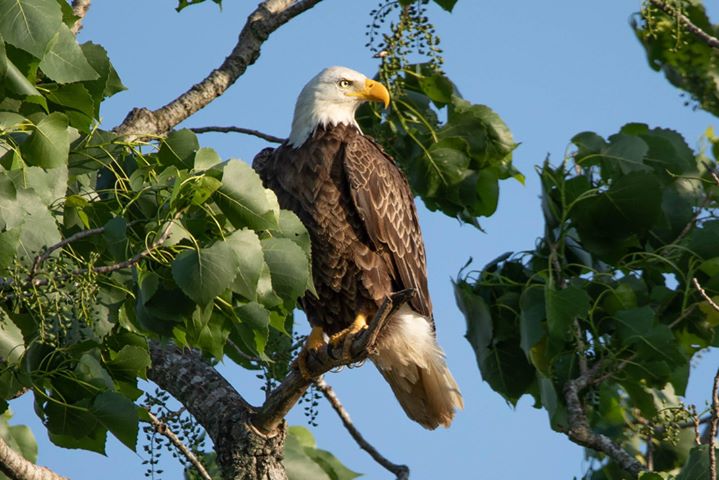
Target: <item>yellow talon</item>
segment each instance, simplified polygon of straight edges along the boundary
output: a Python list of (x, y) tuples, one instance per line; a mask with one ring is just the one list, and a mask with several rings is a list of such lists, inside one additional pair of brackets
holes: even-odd
[(326, 345), (323, 328), (314, 325), (302, 349), (299, 353), (297, 359), (297, 366), (303, 378), (309, 380), (313, 378), (307, 367), (306, 360), (309, 351), (316, 351)]
[(344, 342), (342, 358), (345, 360), (350, 360), (350, 348), (355, 336), (360, 332), (368, 328), (367, 317), (362, 313), (358, 313), (351, 325), (345, 329), (331, 336), (330, 341), (331, 345), (337, 345), (341, 342)]

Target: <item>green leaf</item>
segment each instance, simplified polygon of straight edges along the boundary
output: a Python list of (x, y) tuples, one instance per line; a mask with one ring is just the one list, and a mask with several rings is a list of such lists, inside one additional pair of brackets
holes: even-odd
[(110, 360), (106, 362), (106, 365), (111, 372), (114, 378), (125, 379), (123, 380), (133, 381), (138, 377), (145, 379), (147, 370), (151, 365), (151, 360), (147, 348), (133, 345), (125, 345), (119, 352), (112, 354)]
[(37, 58), (42, 58), (51, 39), (62, 25), (62, 12), (56, 0), (0, 0), (0, 12), (4, 12), (0, 18), (0, 33), (9, 44), (33, 54)]
[(576, 318), (580, 316), (586, 316), (589, 309), (589, 297), (586, 291), (571, 286), (566, 288), (558, 290), (551, 287), (545, 288), (545, 302), (546, 306), (545, 310), (549, 335), (554, 338), (565, 340), (572, 338), (573, 327), (573, 323)]
[(420, 77), (418, 81), (420, 87), (425, 94), (437, 105), (441, 107), (451, 102), (454, 91), (454, 86), (450, 80), (444, 75), (440, 73), (436, 73), (432, 75)]
[(185, 251), (179, 254), (172, 263), (172, 274), (175, 281), (185, 294), (196, 303), (203, 306), (209, 304), (212, 300), (230, 287), (231, 283), (237, 275), (238, 260), (236, 254), (231, 245), (224, 241), (219, 241), (208, 248), (203, 248), (199, 250)]
[(521, 340), (520, 344), (522, 349), (528, 357), (532, 348), (544, 337), (546, 333), (543, 323), (546, 317), (545, 294), (542, 288), (536, 287), (530, 287), (523, 291), (520, 298), (520, 330)]
[(135, 451), (137, 438), (139, 418), (136, 405), (124, 396), (114, 392), (105, 392), (98, 395), (93, 402), (90, 410), (97, 420), (120, 440), (124, 444), (133, 451)]
[(99, 78), (98, 73), (91, 67), (84, 54), (70, 30), (66, 25), (61, 24), (49, 44), (49, 48), (43, 56), (39, 65), (40, 69), (49, 77), (56, 82), (61, 84), (88, 80), (95, 80)]
[(107, 434), (107, 430), (101, 427), (99, 428), (94, 427), (87, 430), (87, 435), (79, 438), (64, 434), (48, 431), (48, 436), (52, 443), (63, 448), (74, 449), (81, 449), (96, 452), (105, 455), (105, 447)]
[(294, 426), (289, 428), (285, 448), (283, 462), (290, 480), (352, 480), (360, 475), (348, 469), (333, 455), (329, 452), (316, 448), (316, 443), (311, 433), (306, 428)]
[(23, 157), (28, 165), (33, 165), (48, 169), (67, 165), (70, 142), (67, 117), (61, 113), (55, 112), (42, 118), (37, 124), (35, 130), (27, 142), (22, 145), (21, 150)]
[(303, 295), (307, 287), (309, 279), (309, 264), (306, 256), (300, 247), (290, 240), (283, 238), (269, 238), (261, 241), (265, 260), (271, 273), (272, 285), (275, 292), (284, 300), (286, 305), (293, 305), (299, 297)]
[(21, 331), (10, 318), (4, 310), (0, 308), (0, 363), (14, 364), (17, 363), (25, 352), (25, 345), (24, 338)]
[(215, 165), (222, 163), (222, 160), (215, 150), (211, 148), (204, 147), (197, 150), (195, 154), (194, 163), (194, 170), (199, 171), (207, 170)]
[(170, 132), (167, 137), (161, 144), (158, 154), (158, 158), (161, 164), (166, 166), (173, 165), (180, 169), (191, 169), (194, 164), (194, 158), (196, 153), (199, 149), (199, 143), (196, 135), (191, 131), (187, 129), (183, 129)]
[(440, 7), (449, 12), (451, 12), (456, 4), (457, 0), (434, 0), (434, 2), (440, 6)]
[(258, 283), (261, 275), (264, 264), (264, 260), (261, 243), (257, 235), (254, 231), (246, 229), (236, 231), (225, 240), (235, 254), (237, 263), (236, 276), (231, 286), (232, 290), (238, 293), (249, 300), (255, 300), (257, 296)]
[(223, 170), (222, 186), (216, 195), (216, 201), (218, 206), (236, 228), (250, 227), (255, 230), (273, 229), (278, 227), (279, 219), (279, 206), (275, 194), (270, 190), (264, 188), (258, 175), (250, 166), (239, 160), (232, 159), (228, 161)]
[(195, 205), (201, 205), (207, 201), (212, 195), (216, 191), (221, 187), (222, 183), (218, 180), (209, 176), (200, 176), (192, 185), (192, 197), (191, 202)]
[(22, 455), (26, 459), (33, 463), (37, 462), (38, 449), (36, 440), (31, 430), (26, 425), (18, 425), (10, 426), (8, 422), (13, 416), (11, 411), (7, 409), (0, 418), (0, 436), (8, 445), (11, 448)]
[(12, 112), (0, 112), (0, 130), (6, 131), (11, 130), (20, 125), (28, 121), (26, 118), (19, 114)]
[(93, 97), (96, 106), (95, 117), (99, 117), (99, 112), (100, 104), (103, 99), (121, 91), (126, 90), (113, 66), (111, 64), (106, 51), (102, 46), (90, 42), (80, 45), (83, 53), (90, 66), (97, 72), (99, 76), (96, 80), (86, 81), (83, 84)]
[(622, 173), (627, 174), (636, 171), (646, 171), (651, 168), (644, 164), (643, 160), (649, 149), (646, 143), (639, 137), (619, 133), (609, 137), (609, 145), (602, 150), (602, 155), (609, 160), (617, 163)]
[(255, 302), (252, 302), (234, 309), (235, 313), (240, 320), (240, 322), (236, 327), (245, 344), (254, 352), (260, 355), (264, 355), (269, 333), (269, 323), (270, 313), (261, 305)]
[(476, 352), (478, 364), (484, 381), (490, 385), (492, 389), (499, 393), (509, 402), (515, 405), (519, 399), (527, 390), (535, 379), (535, 369), (528, 362), (526, 356), (517, 343), (513, 341), (501, 341)]
[(467, 171), (470, 163), (470, 158), (467, 153), (468, 145), (465, 139), (461, 137), (447, 137), (433, 144), (429, 150), (433, 160), (440, 170), (442, 179), (446, 185), (453, 185), (464, 179), (470, 172)]
[(464, 281), (459, 280), (453, 283), (454, 285), (455, 298), (458, 306), (463, 313), (467, 322), (467, 331), (465, 336), (476, 352), (490, 345), (493, 335), (492, 317), (488, 307), (484, 299), (473, 291), (471, 286)]
[(691, 449), (689, 457), (676, 478), (676, 480), (710, 480), (709, 459), (709, 445), (700, 445)]

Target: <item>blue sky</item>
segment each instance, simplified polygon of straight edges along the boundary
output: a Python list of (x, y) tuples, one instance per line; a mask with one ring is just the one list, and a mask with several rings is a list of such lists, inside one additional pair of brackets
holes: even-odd
[[(454, 302), (450, 280), (471, 256), (477, 268), (505, 251), (531, 249), (542, 230), (538, 182), (533, 168), (547, 157), (560, 161), (572, 135), (588, 129), (608, 136), (630, 121), (679, 130), (694, 147), (707, 127), (718, 122), (708, 114), (685, 107), (679, 93), (647, 65), (643, 51), (629, 27), (629, 16), (639, 8), (640, 1), (515, 1), (459, 0), (453, 14), (430, 9), (445, 51), (445, 69), (468, 100), (490, 106), (504, 118), (520, 145), (515, 154), (515, 164), (527, 177), (526, 186), (510, 180), (501, 185), (499, 210), (493, 217), (482, 221), (486, 234), (420, 207), (420, 218), (427, 247), (430, 284), (440, 339), (465, 398), (465, 407), (449, 430), (427, 431), (405, 418), (386, 384), (371, 365), (328, 375), (359, 429), (389, 460), (410, 465), (413, 480), (457, 478), (568, 480), (585, 470), (582, 450), (549, 428), (545, 411), (535, 409), (526, 397), (513, 409), (482, 381), (471, 349), (463, 337), (466, 325)], [(173, 0), (111, 2), (95, 0), (79, 38), (104, 45), (128, 90), (110, 99), (103, 108), (103, 128), (118, 125), (132, 107), (158, 108), (198, 81), (227, 56), (255, 1), (226, 0), (222, 12), (211, 2), (175, 14)], [(234, 125), (254, 128), (283, 137), (288, 134), (295, 98), (306, 81), (327, 65), (345, 65), (371, 76), (378, 66), (365, 45), (364, 29), (377, 0), (326, 0), (274, 33), (263, 48), (261, 57), (228, 92), (186, 122), (183, 126)], [(140, 456), (111, 440), (108, 458), (89, 453), (63, 450), (49, 444), (32, 411), (30, 397), (12, 402), (16, 422), (32, 424), (40, 443), (40, 463), (77, 480), (103, 478), (107, 480), (144, 477)], [(312, 429), (320, 447), (333, 451), (347, 466), (371, 479), (392, 478), (353, 443), (330, 408), (322, 403), (318, 428)], [(201, 145), (213, 147), (225, 158), (236, 157), (249, 161), (266, 143), (246, 136), (211, 134), (201, 136)], [(712, 351), (697, 364), (690, 383), (688, 401), (705, 404), (719, 355)], [(259, 403), (262, 397), (253, 377), (228, 364), (222, 368), (235, 387), (252, 402)], [(179, 478), (179, 470), (166, 454), (164, 478)], [(299, 408), (289, 416), (290, 424), (307, 424)]]

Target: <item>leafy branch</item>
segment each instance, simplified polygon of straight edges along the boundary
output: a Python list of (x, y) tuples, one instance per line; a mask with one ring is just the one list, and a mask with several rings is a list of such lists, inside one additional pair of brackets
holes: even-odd
[(668, 15), (674, 18), (691, 33), (698, 39), (715, 49), (719, 49), (719, 39), (708, 33), (692, 22), (689, 18), (676, 8), (670, 5), (664, 0), (647, 0), (653, 5), (660, 9)]
[(169, 427), (167, 424), (159, 420), (153, 413), (148, 410), (147, 413), (151, 423), (156, 432), (167, 437), (170, 442), (180, 451), (195, 468), (203, 480), (213, 480), (203, 465), (194, 454)]

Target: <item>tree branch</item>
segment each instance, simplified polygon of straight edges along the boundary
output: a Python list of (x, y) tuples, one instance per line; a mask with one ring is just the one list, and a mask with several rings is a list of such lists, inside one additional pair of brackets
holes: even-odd
[(166, 437), (193, 465), (203, 480), (213, 480), (203, 465), (193, 453), (165, 423), (161, 421), (153, 414), (148, 409), (147, 413), (150, 419), (152, 425), (156, 432)]
[(342, 358), (344, 345), (329, 343), (315, 352), (310, 352), (306, 358), (306, 366), (311, 378), (307, 378), (302, 375), (296, 365), (278, 387), (272, 391), (258, 412), (252, 416), (252, 424), (261, 432), (268, 433), (274, 431), (283, 420), (286, 415), (304, 393), (314, 379), (322, 375), (333, 368), (363, 361), (374, 352), (376, 341), (392, 314), (414, 296), (414, 289), (408, 289), (393, 294), (385, 300), (370, 323), (368, 328), (355, 337), (349, 349), (349, 358)]
[(357, 429), (352, 422), (348, 413), (339, 400), (331, 386), (326, 383), (322, 378), (318, 378), (314, 383), (322, 393), (339, 416), (343, 424), (350, 434), (360, 447), (364, 450), (378, 463), (383, 467), (395, 475), (397, 480), (408, 480), (410, 469), (405, 465), (398, 465), (391, 462), (367, 441)]
[(257, 130), (233, 126), (224, 127), (216, 126), (210, 126), (206, 127), (196, 127), (188, 129), (198, 134), (213, 132), (222, 133), (238, 133), (255, 136), (272, 143), (283, 143), (286, 139), (274, 136), (274, 135), (264, 133)]
[(134, 108), (120, 125), (114, 129), (117, 134), (130, 136), (134, 135), (143, 136), (162, 135), (222, 94), (246, 71), (247, 67), (255, 62), (260, 54), (261, 46), (275, 30), (296, 16), (316, 5), (322, 0), (264, 0), (249, 16), (239, 35), (238, 41), (230, 54), (220, 66), (209, 74), (206, 78), (166, 105), (154, 111), (144, 108)]
[(27, 460), (20, 454), (11, 448), (5, 440), (0, 437), (0, 471), (6, 475), (12, 480), (68, 480), (67, 478), (59, 475), (46, 467), (39, 466)]
[(82, 22), (90, 7), (91, 1), (89, 0), (72, 0), (72, 9), (75, 16), (78, 17), (77, 19), (71, 28), (72, 35), (77, 35), (83, 26)]
[(564, 389), (565, 399), (567, 404), (568, 422), (568, 427), (565, 433), (574, 442), (585, 447), (604, 453), (613, 460), (622, 468), (636, 477), (644, 468), (636, 459), (605, 435), (594, 432), (590, 427), (579, 396), (580, 392), (592, 383), (599, 375), (602, 362), (598, 362), (589, 370), (575, 379), (568, 381)]
[(709, 34), (696, 25), (685, 15), (673, 7), (663, 0), (649, 0), (650, 3), (661, 10), (668, 15), (674, 18), (686, 28), (691, 33), (698, 39), (714, 49), (719, 49), (719, 39)]

